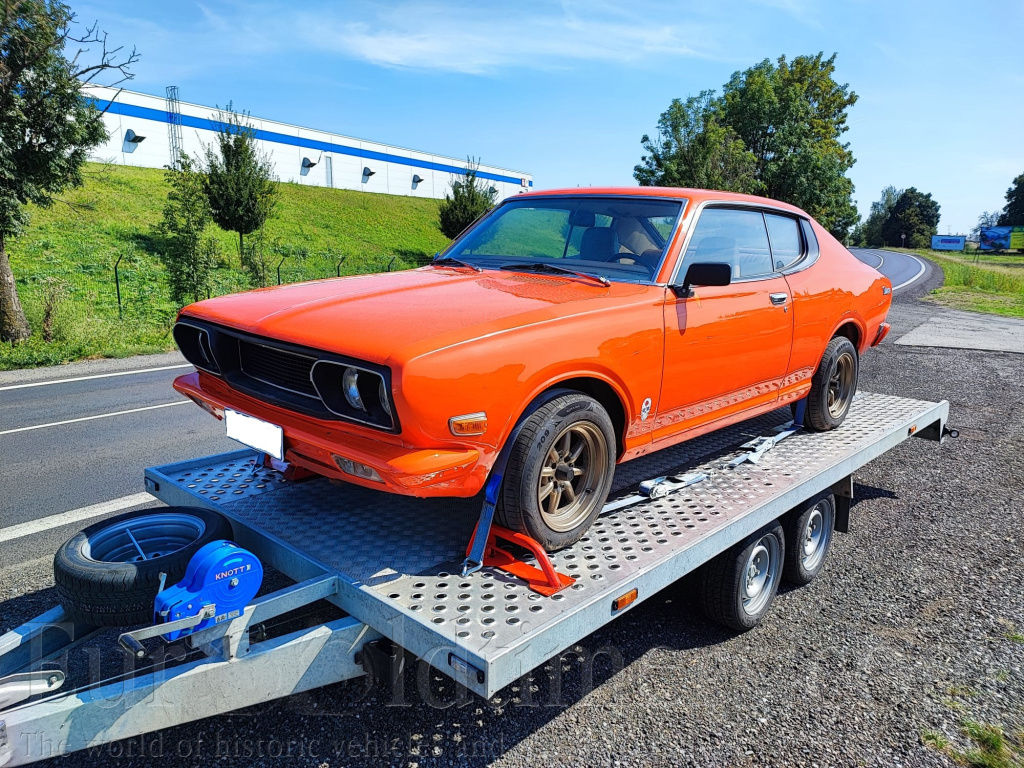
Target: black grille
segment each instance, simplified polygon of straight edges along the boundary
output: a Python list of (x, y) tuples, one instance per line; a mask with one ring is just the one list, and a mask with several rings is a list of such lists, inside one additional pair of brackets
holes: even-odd
[(245, 341), (239, 339), (239, 349), (241, 369), (250, 377), (270, 385), (313, 398), (319, 398), (310, 378), (310, 373), (316, 359)]

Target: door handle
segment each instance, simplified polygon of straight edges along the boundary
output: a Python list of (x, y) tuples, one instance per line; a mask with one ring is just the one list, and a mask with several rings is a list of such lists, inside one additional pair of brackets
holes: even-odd
[(788, 294), (784, 293), (771, 293), (770, 296), (770, 300), (772, 304), (777, 306), (785, 304), (788, 298)]

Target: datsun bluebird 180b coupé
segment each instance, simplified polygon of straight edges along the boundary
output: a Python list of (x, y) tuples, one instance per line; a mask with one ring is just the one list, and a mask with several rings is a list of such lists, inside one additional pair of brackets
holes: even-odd
[(510, 450), (498, 507), (499, 521), (555, 550), (578, 540), (597, 516), (609, 492), (616, 464), (806, 398), (806, 427), (829, 430), (843, 422), (857, 387), (859, 356), (885, 336), (892, 288), (887, 278), (860, 262), (804, 211), (769, 199), (691, 189), (632, 188), (572, 190), (524, 194), (503, 201), (423, 268), (282, 286), (203, 301), (183, 309), (173, 335), (196, 372), (176, 379), (175, 387), (217, 417), (256, 425), (255, 433), (275, 443), (279, 459), (325, 476), (399, 494), (467, 497), (480, 492), (499, 453), (520, 425)]

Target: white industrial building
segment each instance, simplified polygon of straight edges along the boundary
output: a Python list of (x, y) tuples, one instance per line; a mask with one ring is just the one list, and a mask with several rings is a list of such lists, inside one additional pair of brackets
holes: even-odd
[[(272, 158), (279, 181), (416, 197), (444, 198), (455, 175), (465, 173), (467, 159), (458, 159), (356, 139), (347, 136), (253, 117), (248, 120), (262, 148)], [(110, 139), (94, 151), (93, 159), (133, 166), (159, 168), (170, 165), (174, 141), (191, 157), (202, 157), (204, 145), (213, 144), (218, 125), (216, 108), (180, 102), (170, 88), (166, 98), (109, 87), (87, 86), (83, 91), (102, 111)], [(499, 200), (532, 188), (532, 177), (527, 173), (480, 164), (477, 176), (497, 190)]]

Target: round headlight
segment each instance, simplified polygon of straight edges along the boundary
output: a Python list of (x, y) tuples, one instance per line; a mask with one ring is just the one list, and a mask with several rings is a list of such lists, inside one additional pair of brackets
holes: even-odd
[(391, 408), (386, 386), (383, 378), (381, 378), (379, 386), (379, 399), (382, 407), (390, 418), (392, 415)]
[(344, 370), (342, 382), (343, 389), (346, 400), (351, 407), (365, 412), (366, 410), (362, 401), (358, 386), (358, 377), (359, 373), (358, 369), (349, 367)]

